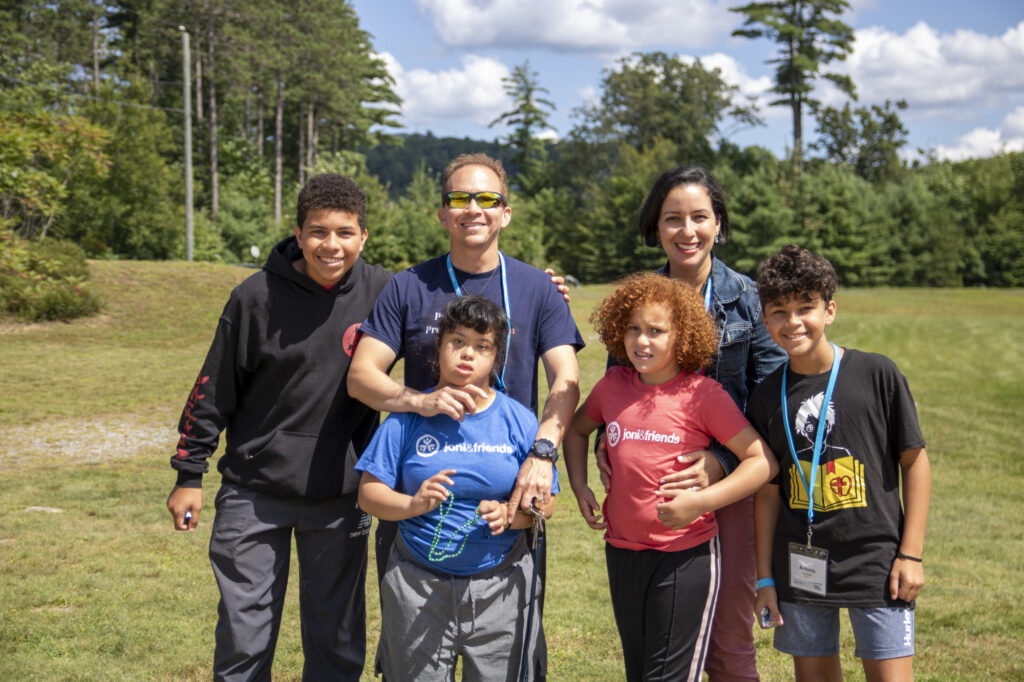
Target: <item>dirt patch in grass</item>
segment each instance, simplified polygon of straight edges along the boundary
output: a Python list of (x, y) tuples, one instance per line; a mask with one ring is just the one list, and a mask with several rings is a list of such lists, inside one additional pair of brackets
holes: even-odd
[(177, 431), (165, 423), (153, 424), (139, 417), (123, 419), (55, 420), (20, 426), (6, 426), (0, 430), (0, 469), (12, 469), (28, 466), (99, 463), (164, 453), (169, 458), (179, 437)]

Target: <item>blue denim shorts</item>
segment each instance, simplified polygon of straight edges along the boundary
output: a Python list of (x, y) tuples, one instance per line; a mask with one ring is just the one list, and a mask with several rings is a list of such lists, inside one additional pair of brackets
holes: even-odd
[[(855, 656), (868, 660), (884, 660), (914, 655), (915, 619), (914, 611), (911, 607), (891, 606), (893, 607), (847, 608), (856, 643)], [(820, 657), (833, 656), (839, 653), (839, 607), (779, 602), (779, 608), (784, 625), (775, 629), (773, 645), (776, 649), (789, 655), (805, 657)]]

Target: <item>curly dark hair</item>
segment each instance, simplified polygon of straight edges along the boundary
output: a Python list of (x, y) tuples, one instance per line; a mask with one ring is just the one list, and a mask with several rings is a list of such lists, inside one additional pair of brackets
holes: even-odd
[[(446, 304), (439, 323), (436, 344), (439, 348), (445, 334), (463, 326), (482, 334), (493, 333), (494, 339), (495, 360), (491, 370), (490, 380), (493, 385), (496, 381), (505, 357), (505, 350), (508, 340), (508, 327), (505, 314), (501, 308), (485, 297), (476, 295), (455, 297)], [(435, 360), (435, 375), (438, 371)]]
[(714, 214), (719, 223), (718, 243), (723, 244), (727, 241), (730, 229), (728, 212), (724, 190), (716, 178), (707, 170), (698, 166), (678, 166), (662, 174), (654, 183), (642, 207), (637, 227), (641, 237), (647, 246), (658, 246), (660, 242), (658, 222), (664, 201), (670, 192), (678, 186), (697, 185), (705, 188), (710, 198)]
[(357, 215), (361, 231), (366, 232), (366, 197), (364, 192), (355, 181), (348, 177), (337, 174), (321, 174), (310, 179), (299, 192), (297, 203), (297, 225), (300, 229), (304, 227), (307, 214), (311, 211), (322, 209), (331, 209)]
[(458, 170), (467, 166), (482, 166), (494, 172), (500, 181), (500, 191), (503, 196), (508, 197), (507, 180), (506, 172), (501, 161), (482, 153), (473, 154), (463, 154), (458, 156), (449, 163), (444, 170), (443, 177), (442, 196), (453, 189), (450, 185), (451, 176)]
[(792, 244), (783, 248), (779, 253), (760, 263), (757, 270), (757, 279), (759, 295), (763, 308), (770, 304), (792, 299), (809, 300), (817, 293), (827, 305), (832, 299), (837, 287), (837, 277), (833, 266), (826, 258), (814, 254), (808, 250)]
[(616, 282), (616, 290), (602, 301), (589, 317), (609, 353), (621, 363), (629, 363), (623, 340), (631, 317), (639, 307), (653, 303), (662, 304), (669, 309), (676, 334), (676, 362), (686, 371), (695, 372), (709, 365), (717, 349), (718, 337), (714, 322), (705, 309), (702, 298), (693, 287), (679, 280), (659, 274), (646, 272), (634, 274)]

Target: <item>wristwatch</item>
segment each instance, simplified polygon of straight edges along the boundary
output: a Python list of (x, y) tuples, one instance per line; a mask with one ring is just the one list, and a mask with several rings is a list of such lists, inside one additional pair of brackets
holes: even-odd
[(546, 439), (542, 438), (534, 441), (534, 442), (528, 453), (528, 456), (533, 456), (550, 461), (553, 465), (559, 460), (559, 453), (554, 443)]

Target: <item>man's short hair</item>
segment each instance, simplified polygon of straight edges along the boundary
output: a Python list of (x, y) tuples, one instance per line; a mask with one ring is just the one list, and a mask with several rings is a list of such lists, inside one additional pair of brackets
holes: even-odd
[(322, 174), (309, 179), (298, 195), (296, 224), (300, 229), (304, 226), (307, 215), (310, 211), (324, 209), (335, 210), (356, 215), (362, 232), (366, 231), (366, 195), (355, 181), (348, 177), (337, 174)]
[(837, 277), (833, 266), (826, 258), (814, 254), (808, 250), (795, 245), (788, 245), (777, 254), (764, 261), (758, 266), (757, 275), (758, 293), (763, 307), (786, 300), (809, 300), (816, 294), (822, 298), (826, 304), (831, 301), (837, 287)]
[(496, 174), (500, 183), (500, 193), (508, 199), (507, 178), (506, 173), (501, 161), (482, 153), (473, 154), (463, 154), (458, 156), (447, 165), (443, 174), (443, 182), (442, 195), (454, 189), (450, 185), (451, 176), (458, 170), (467, 166), (480, 166), (488, 168)]

